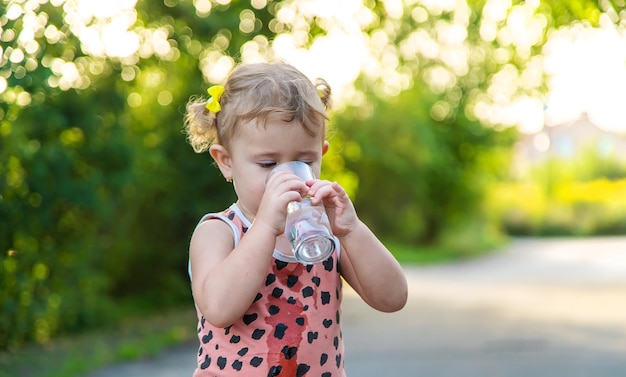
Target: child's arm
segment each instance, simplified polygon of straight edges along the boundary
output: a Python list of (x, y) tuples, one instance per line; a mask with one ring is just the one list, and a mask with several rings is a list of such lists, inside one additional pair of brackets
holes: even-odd
[(340, 263), (342, 275), (346, 280), (369, 305), (378, 310), (385, 312), (392, 312), (402, 309), (406, 304), (408, 293), (407, 282), (404, 273), (399, 264), (388, 250), (377, 238), (365, 224), (360, 221), (357, 227), (345, 236), (339, 238), (342, 246), (342, 250)]
[(407, 282), (402, 268), (389, 251), (357, 216), (353, 205), (344, 189), (337, 182), (319, 181), (310, 181), (311, 188), (309, 194), (313, 196), (313, 203), (323, 201), (330, 220), (333, 232), (339, 239), (342, 247), (340, 264), (342, 274), (346, 280), (369, 305), (378, 310), (386, 312), (391, 312), (399, 310), (406, 304), (408, 293)]
[(190, 257), (192, 281), (192, 290), (195, 303), (205, 319), (215, 326), (224, 327), (231, 325), (234, 321), (241, 317), (253, 301), (260, 285), (264, 278), (273, 249), (276, 237), (273, 232), (256, 225), (252, 226), (241, 240), (237, 248), (233, 249), (233, 232), (227, 224), (220, 220), (208, 220), (199, 225), (192, 237), (190, 248)]
[(284, 231), (287, 202), (301, 199), (300, 193), (308, 189), (298, 177), (288, 174), (276, 174), (268, 183), (254, 222), (237, 246), (233, 250), (233, 232), (227, 224), (219, 220), (208, 220), (198, 226), (192, 237), (190, 247), (190, 257), (192, 280), (192, 290), (195, 303), (205, 319), (215, 326), (220, 327), (228, 326), (241, 317), (254, 301), (259, 288), (263, 284), (276, 242), (276, 237)]

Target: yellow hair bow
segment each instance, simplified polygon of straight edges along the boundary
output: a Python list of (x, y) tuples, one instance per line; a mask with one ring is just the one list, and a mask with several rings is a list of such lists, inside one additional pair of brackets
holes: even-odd
[(224, 91), (224, 87), (220, 85), (215, 85), (210, 87), (207, 91), (211, 98), (207, 101), (206, 108), (210, 111), (214, 113), (219, 113), (221, 109), (221, 104), (220, 106), (219, 100)]

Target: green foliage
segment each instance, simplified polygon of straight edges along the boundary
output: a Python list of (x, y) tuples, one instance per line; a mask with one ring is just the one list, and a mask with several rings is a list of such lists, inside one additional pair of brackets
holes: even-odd
[(614, 235), (626, 233), (626, 200), (624, 194), (626, 190), (626, 163), (610, 156), (600, 156), (595, 149), (590, 148), (572, 160), (551, 158), (534, 167), (529, 178), (495, 183), (489, 187), (490, 208), (494, 217), (500, 218), (507, 232), (513, 235), (578, 236), (601, 235)]
[(595, 26), (599, 25), (599, 17), (602, 12), (606, 12), (610, 10), (614, 12), (619, 9), (617, 2), (613, 1), (577, 0), (548, 0), (544, 2), (545, 6), (549, 9), (556, 25), (556, 26), (569, 24), (572, 20), (584, 20)]
[[(0, 346), (5, 347), (13, 342), (34, 338), (43, 343), (57, 331), (73, 330), (97, 324), (106, 301), (101, 297), (107, 285), (104, 273), (96, 267), (112, 241), (105, 234), (113, 222), (111, 208), (128, 178), (127, 166), (132, 155), (129, 147), (120, 143), (118, 125), (103, 120), (120, 110), (119, 101), (99, 95), (93, 90), (79, 94), (73, 91), (59, 92), (52, 95), (35, 95), (32, 104), (23, 107), (2, 105), (6, 115), (1, 121), (0, 158), (3, 179), (0, 188), (0, 212), (3, 224), (0, 236), (0, 248), (3, 252), (2, 275), (3, 285), (0, 301), (4, 315), (0, 320), (1, 327)], [(46, 93), (45, 88), (32, 88), (35, 94)]]
[(603, 178), (586, 182), (559, 182), (549, 191), (539, 183), (517, 182), (500, 183), (492, 186), (491, 206), (497, 217), (501, 218), (506, 231), (511, 235), (524, 236), (580, 236), (603, 235), (618, 235), (626, 233), (626, 201), (623, 194), (626, 189), (626, 179), (610, 181)]
[(545, 176), (551, 171), (557, 170), (563, 176), (562, 178), (568, 181), (576, 181), (585, 182), (598, 179), (617, 180), (626, 178), (626, 162), (622, 159), (618, 158), (614, 153), (605, 154), (598, 152), (598, 144), (596, 140), (592, 140), (588, 145), (581, 147), (581, 151), (573, 158), (569, 160), (551, 160), (545, 165), (541, 165), (536, 168), (534, 174), (536, 176)]
[[(29, 340), (44, 344), (60, 333), (80, 331), (119, 319), (117, 300), (134, 301), (144, 312), (190, 300), (186, 266), (188, 241), (196, 221), (206, 212), (221, 210), (234, 199), (231, 187), (220, 177), (209, 156), (194, 154), (181, 131), (185, 103), (192, 96), (202, 95), (216, 77), (207, 73), (224, 59), (230, 64), (240, 60), (247, 50), (260, 49), (259, 55), (271, 56), (271, 41), (276, 32), (291, 32), (292, 25), (282, 24), (274, 18), (284, 1), (270, 1), (258, 9), (243, 1), (232, 1), (225, 6), (211, 1), (212, 11), (202, 13), (192, 0), (140, 1), (130, 13), (137, 21), (130, 27), (142, 38), (140, 51), (125, 57), (90, 51), (69, 24), (71, 7), (58, 2), (4, 0), (0, 23), (2, 39), (0, 67), (0, 102), (0, 312), (0, 349), (16, 350)], [(331, 152), (324, 158), (326, 176), (340, 181), (355, 199), (361, 216), (384, 236), (404, 244), (441, 242), (448, 247), (470, 249), (474, 241), (468, 234), (496, 235), (491, 218), (481, 212), (485, 185), (498, 177), (506, 163), (513, 134), (481, 125), (468, 106), (481, 99), (491, 77), (507, 64), (525, 65), (524, 56), (511, 53), (508, 61), (496, 61), (489, 52), (496, 47), (509, 51), (515, 48), (481, 40), (478, 29), (483, 2), (470, 2), (472, 22), (468, 23), (469, 68), (456, 72), (440, 57), (401, 53), (382, 48), (381, 61), (396, 53), (402, 63), (399, 69), (411, 84), (400, 87), (407, 90), (394, 100), (370, 98), (376, 109), (372, 117), (361, 116), (369, 104), (352, 108), (337, 116)], [(447, 10), (418, 24), (407, 11), (403, 21), (389, 17), (382, 2), (371, 1), (375, 21), (366, 27), (366, 33), (388, 32), (390, 46), (398, 46), (416, 29), (433, 34), (455, 15)], [(582, 2), (542, 2), (545, 14), (565, 13), (550, 25), (568, 22), (581, 16), (595, 19), (591, 1)], [(311, 16), (304, 27), (304, 46), (325, 32), (325, 23)], [(440, 68), (454, 77), (449, 86), (438, 86), (430, 80)], [(389, 94), (380, 84), (362, 79), (361, 92)], [(90, 19), (85, 26), (107, 21)]]
[(358, 109), (348, 110), (337, 119), (345, 138), (358, 145), (358, 153), (344, 153), (347, 168), (357, 174), (360, 183), (356, 197), (356, 204), (362, 217), (378, 232), (387, 237), (411, 243), (430, 243), (438, 241), (447, 227), (462, 224), (480, 215), (483, 190), (486, 183), (503, 174), (508, 166), (509, 148), (514, 139), (512, 130), (500, 132), (468, 120), (461, 114), (449, 120), (440, 122), (435, 121), (428, 115), (434, 98), (416, 86), (413, 90), (404, 92), (394, 101), (378, 102), (372, 116), (363, 120), (358, 119)]
[(18, 353), (12, 354), (0, 353), (0, 377), (76, 377), (88, 375), (96, 369), (112, 364), (155, 357), (161, 352), (182, 343), (193, 342), (197, 337), (195, 324), (196, 314), (192, 307), (187, 306), (184, 310), (173, 310), (161, 311), (147, 319), (135, 317), (126, 318), (118, 324), (93, 331), (86, 331), (82, 334), (71, 337), (61, 337), (44, 346), (33, 344), (26, 346)]
[[(175, 61), (153, 56), (142, 59), (141, 65), (129, 67), (114, 59), (99, 59), (83, 54), (77, 37), (71, 33), (57, 43), (49, 43), (41, 33), (35, 37), (41, 47), (21, 62), (9, 62), (5, 54), (2, 76), (7, 77), (8, 87), (0, 103), (0, 281), (0, 309), (4, 314), (0, 320), (0, 349), (17, 349), (25, 341), (47, 342), (57, 333), (82, 330), (116, 319), (111, 300), (141, 295), (147, 309), (188, 300), (190, 296), (186, 274), (187, 244), (194, 224), (204, 212), (222, 209), (232, 198), (232, 190), (220, 178), (207, 155), (195, 155), (181, 133), (183, 105), (192, 94), (203, 93), (204, 81), (198, 69), (198, 58), (183, 48), (194, 46), (189, 40), (190, 28), (185, 21), (172, 22), (166, 7), (160, 17), (155, 13), (158, 8), (152, 7), (149, 24), (172, 26), (171, 36), (182, 49), (182, 56)], [(88, 88), (59, 86), (63, 78), (50, 65), (54, 59), (76, 66)], [(61, 9), (45, 3), (36, 12), (59, 30), (66, 30)], [(23, 17), (12, 20), (3, 18), (3, 29), (19, 31), (23, 26)], [(188, 20), (203, 24), (197, 16)], [(243, 36), (232, 48), (240, 48)], [(17, 39), (11, 49), (20, 49)], [(130, 100), (139, 96), (139, 104)]]
[[(488, 211), (485, 195), (488, 184), (506, 176), (510, 160), (510, 148), (515, 140), (515, 132), (505, 128), (513, 124), (502, 124), (479, 111), (497, 103), (525, 96), (539, 97), (545, 88), (540, 81), (533, 85), (523, 78), (527, 70), (531, 71), (552, 28), (580, 21), (597, 24), (601, 11), (614, 15), (615, 8), (609, 3), (599, 4), (593, 1), (544, 1), (532, 4), (515, 0), (502, 13), (485, 10), (488, 2), (480, 0), (459, 3), (456, 7), (434, 4), (403, 3), (405, 11), (399, 16), (387, 16), (383, 2), (367, 3), (379, 16), (369, 32), (384, 34), (388, 41), (379, 48), (384, 74), (362, 76), (359, 86), (375, 105), (371, 109), (361, 106), (346, 110), (337, 121), (346, 143), (343, 155), (347, 168), (355, 173), (359, 181), (356, 200), (360, 215), (383, 236), (411, 243), (443, 243), (467, 250), (477, 246), (476, 240), (464, 239), (463, 234), (481, 234), (485, 245), (497, 243), (502, 236), (497, 217)], [(512, 32), (510, 22), (522, 13), (532, 15), (534, 28), (523, 43), (504, 36)], [(509, 77), (505, 90), (497, 87), (495, 77)], [(464, 32), (452, 32), (452, 26), (464, 25)], [(396, 76), (398, 72), (410, 76), (405, 80)], [(389, 66), (396, 66), (395, 71), (388, 70)], [(467, 59), (454, 59), (462, 55)]]

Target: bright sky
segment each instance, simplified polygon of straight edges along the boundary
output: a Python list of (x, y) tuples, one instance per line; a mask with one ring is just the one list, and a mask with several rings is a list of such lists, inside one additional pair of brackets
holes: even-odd
[(591, 120), (601, 128), (626, 132), (626, 111), (624, 99), (626, 95), (626, 34), (624, 30), (618, 31), (610, 24), (597, 29), (576, 28), (556, 34), (545, 48), (546, 53), (545, 70), (552, 75), (550, 82), (550, 92), (547, 99), (546, 122), (549, 126), (577, 119), (583, 112), (587, 112)]

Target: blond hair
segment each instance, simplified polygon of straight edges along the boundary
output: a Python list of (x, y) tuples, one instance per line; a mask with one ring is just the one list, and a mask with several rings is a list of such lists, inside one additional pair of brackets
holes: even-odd
[(289, 122), (297, 122), (312, 135), (320, 134), (324, 138), (328, 116), (326, 112), (330, 107), (330, 87), (324, 79), (316, 79), (315, 84), (297, 69), (286, 63), (255, 63), (240, 65), (230, 74), (224, 86), (225, 90), (220, 99), (221, 110), (217, 113), (209, 111), (206, 107), (207, 100), (201, 98), (190, 100), (186, 106), (185, 125), (188, 140), (195, 152), (200, 153), (208, 150), (211, 145), (218, 143), (228, 148), (230, 142), (237, 131), (238, 126), (256, 118), (257, 124), (265, 125), (270, 116)]

